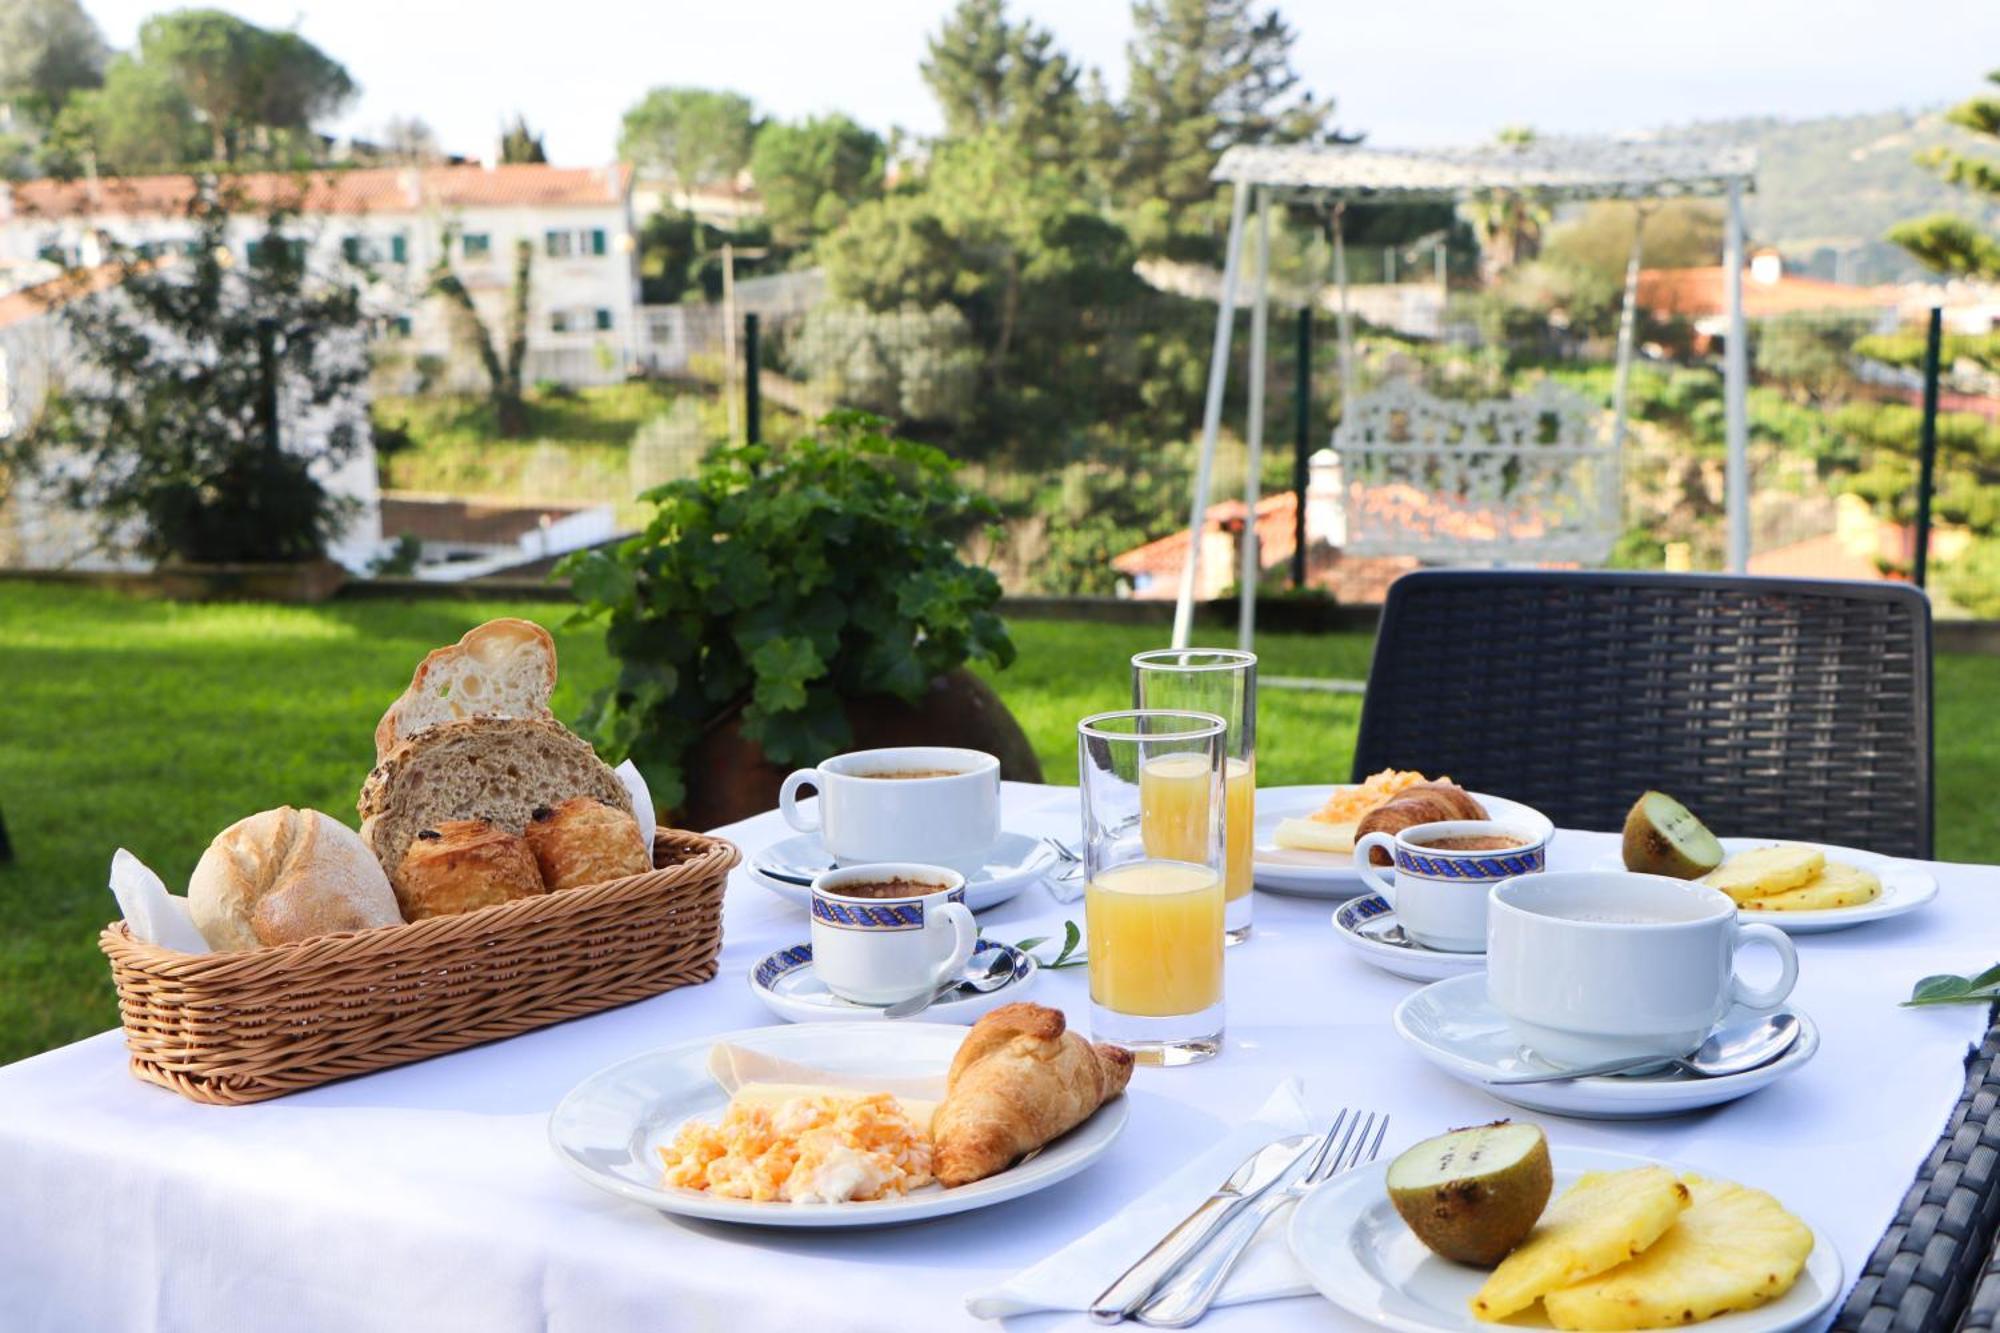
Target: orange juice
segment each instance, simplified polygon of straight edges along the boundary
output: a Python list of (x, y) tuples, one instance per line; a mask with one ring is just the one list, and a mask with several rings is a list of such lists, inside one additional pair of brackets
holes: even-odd
[(1163, 860), (1143, 860), (1103, 870), (1085, 886), (1090, 992), (1094, 1002), (1121, 1015), (1165, 1017), (1202, 1012), (1222, 1000), (1225, 899), (1219, 877), (1206, 866)]
[[(1145, 762), (1140, 769), (1142, 835), (1148, 856), (1198, 863), (1206, 859), (1208, 765), (1204, 756), (1192, 752), (1160, 755)], [(1225, 760), (1225, 883), (1227, 900), (1236, 901), (1251, 891), (1254, 832), (1254, 767), (1248, 760), (1229, 758)]]

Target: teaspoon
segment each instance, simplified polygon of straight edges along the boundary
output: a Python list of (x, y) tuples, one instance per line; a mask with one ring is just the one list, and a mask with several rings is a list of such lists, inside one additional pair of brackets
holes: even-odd
[(1500, 1075), (1480, 1080), (1490, 1085), (1517, 1085), (1558, 1081), (1626, 1072), (1663, 1065), (1702, 1077), (1721, 1077), (1746, 1072), (1772, 1061), (1792, 1046), (1801, 1033), (1797, 1016), (1787, 1010), (1720, 1027), (1690, 1056), (1662, 1061), (1658, 1056), (1631, 1058), (1564, 1070)]

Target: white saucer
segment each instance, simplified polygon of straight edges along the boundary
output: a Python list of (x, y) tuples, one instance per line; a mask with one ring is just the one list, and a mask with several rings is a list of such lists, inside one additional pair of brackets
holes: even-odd
[[(1551, 1067), (1523, 1052), (1502, 1014), (1488, 1001), (1484, 971), (1433, 983), (1411, 994), (1395, 1008), (1392, 1019), (1396, 1032), (1424, 1058), (1448, 1074), (1495, 1097), (1532, 1110), (1591, 1119), (1635, 1119), (1673, 1115), (1734, 1100), (1758, 1090), (1804, 1066), (1819, 1048), (1819, 1033), (1810, 1016), (1792, 1005), (1785, 1006), (1799, 1019), (1800, 1033), (1793, 1046), (1773, 1062), (1741, 1074), (1706, 1079), (1678, 1072), (1638, 1076), (1603, 1076), (1536, 1084), (1500, 1085), (1486, 1083), (1487, 1076), (1544, 1069)], [(1738, 1006), (1725, 1016), (1725, 1022), (1758, 1012)]]
[[(1401, 1220), (1386, 1194), (1385, 1179), (1390, 1160), (1387, 1156), (1340, 1175), (1313, 1190), (1296, 1206), (1286, 1231), (1290, 1248), (1312, 1285), (1330, 1301), (1372, 1326), (1407, 1333), (1459, 1333), (1516, 1327), (1546, 1327), (1539, 1304), (1499, 1325), (1478, 1323), (1467, 1304), (1489, 1274), (1486, 1270), (1453, 1263), (1434, 1255)], [(1844, 1290), (1844, 1270), (1836, 1246), (1819, 1227), (1812, 1227), (1814, 1245), (1795, 1284), (1784, 1296), (1762, 1307), (1720, 1315), (1696, 1326), (1717, 1333), (1777, 1333), (1805, 1326), (1825, 1315)], [(1551, 1144), (1555, 1188), (1561, 1192), (1586, 1171), (1615, 1171), (1657, 1163), (1675, 1172), (1723, 1177), (1727, 1174), (1603, 1150)], [(1756, 1187), (1754, 1178), (1738, 1182)]]
[[(1718, 839), (1728, 855), (1785, 842), (1817, 849), (1830, 860), (1844, 862), (1874, 873), (1882, 882), (1882, 893), (1872, 901), (1858, 906), (1807, 911), (1739, 911), (1740, 920), (1773, 925), (1792, 935), (1826, 933), (1898, 916), (1926, 906), (1939, 892), (1935, 878), (1919, 865), (1859, 849), (1787, 839), (1728, 838)], [(1611, 853), (1591, 863), (1594, 870), (1624, 870), (1622, 854)]]
[(1345, 901), (1331, 916), (1337, 935), (1369, 963), (1396, 976), (1415, 980), (1432, 981), (1484, 970), (1486, 963), (1485, 953), (1459, 953), (1433, 949), (1407, 938), (1392, 906), (1379, 894), (1371, 893)]
[[(834, 995), (814, 972), (810, 942), (770, 954), (749, 970), (748, 981), (753, 994), (777, 1016), (794, 1023), (845, 1021), (884, 1021), (884, 1007), (859, 1004)], [(1005, 944), (981, 940), (974, 951), (975, 963), (989, 963), (997, 950), (1014, 956), (1012, 978), (997, 989), (933, 1003), (922, 1015), (924, 1021), (969, 1024), (991, 1009), (1024, 997), (1040, 973), (1035, 957)]]
[[(1038, 839), (1025, 834), (1003, 831), (983, 867), (968, 878), (965, 888), (967, 906), (976, 913), (1009, 900), (1045, 876), (1057, 860), (1054, 852)], [(745, 856), (751, 878), (763, 887), (806, 908), (810, 901), (810, 885), (789, 874), (774, 874), (768, 867), (784, 867), (789, 871), (802, 871), (812, 867), (833, 868), (833, 858), (827, 853), (819, 833), (805, 833), (783, 838)]]
[[(1254, 869), (1254, 887), (1282, 894), (1342, 900), (1370, 890), (1348, 854), (1279, 848), (1275, 843), (1276, 826), (1281, 819), (1305, 817), (1322, 807), (1333, 793), (1355, 784), (1261, 787), (1256, 790)], [(1510, 800), (1481, 793), (1468, 793), (1486, 810), (1490, 819), (1516, 822), (1554, 836), (1554, 825), (1548, 818), (1532, 808)]]

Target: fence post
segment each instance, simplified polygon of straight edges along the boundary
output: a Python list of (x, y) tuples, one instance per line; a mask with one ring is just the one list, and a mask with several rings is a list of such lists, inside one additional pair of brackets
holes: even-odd
[(753, 311), (744, 315), (745, 387), (746, 442), (754, 444), (761, 442), (761, 418), (759, 326), (759, 314)]
[(1920, 470), (1914, 556), (1914, 581), (1919, 590), (1926, 587), (1936, 443), (1936, 423), (1938, 408), (1942, 331), (1942, 308), (1934, 306), (1930, 309), (1924, 364), (1924, 379), (1920, 436)]
[(1311, 395), (1312, 305), (1308, 303), (1298, 310), (1295, 347), (1295, 451), (1293, 481), (1295, 496), (1294, 549), (1292, 560), (1291, 581), (1295, 590), (1305, 588), (1307, 575), (1307, 494), (1310, 482), (1311, 426)]

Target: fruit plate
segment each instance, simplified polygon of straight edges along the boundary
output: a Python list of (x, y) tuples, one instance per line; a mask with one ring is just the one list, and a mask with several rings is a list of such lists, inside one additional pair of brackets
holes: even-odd
[[(1829, 860), (1843, 862), (1870, 871), (1880, 879), (1883, 892), (1875, 900), (1857, 906), (1806, 911), (1738, 911), (1741, 921), (1770, 924), (1795, 935), (1836, 931), (1902, 915), (1922, 908), (1934, 899), (1939, 891), (1935, 878), (1920, 865), (1859, 849), (1794, 840), (1730, 837), (1718, 839), (1728, 855), (1785, 842), (1815, 848)], [(1601, 870), (1623, 870), (1622, 855), (1615, 853), (1599, 858), (1590, 868)]]
[[(1274, 840), (1277, 825), (1282, 819), (1304, 817), (1323, 806), (1336, 791), (1351, 789), (1353, 784), (1261, 787), (1256, 792), (1254, 868), (1255, 887), (1286, 895), (1345, 900), (1369, 890), (1349, 854), (1307, 851), (1277, 847)], [(1553, 835), (1553, 824), (1545, 815), (1523, 804), (1483, 793), (1470, 793), (1495, 821), (1516, 821), (1528, 828)]]
[[(1440, 1259), (1419, 1241), (1394, 1210), (1384, 1187), (1390, 1159), (1385, 1158), (1342, 1174), (1311, 1191), (1295, 1208), (1287, 1232), (1291, 1250), (1313, 1286), (1337, 1306), (1376, 1327), (1415, 1333), (1485, 1330), (1501, 1326), (1475, 1321), (1467, 1304), (1486, 1279), (1487, 1271)], [(1826, 1314), (1843, 1291), (1844, 1270), (1833, 1243), (1820, 1228), (1812, 1226), (1814, 1246), (1796, 1283), (1782, 1298), (1755, 1309), (1720, 1315), (1694, 1326), (1717, 1333), (1778, 1333), (1803, 1326)], [(1679, 1174), (1691, 1168), (1620, 1153), (1551, 1145), (1557, 1193), (1588, 1171), (1613, 1171), (1660, 1164)], [(1549, 1327), (1538, 1304), (1506, 1321), (1505, 1327)]]
[[(1451, 1076), (1497, 1098), (1531, 1110), (1587, 1119), (1641, 1119), (1679, 1114), (1745, 1097), (1798, 1070), (1816, 1054), (1821, 1038), (1811, 1017), (1793, 1004), (1785, 1007), (1799, 1019), (1800, 1032), (1792, 1046), (1771, 1062), (1739, 1074), (1708, 1078), (1679, 1073), (1588, 1077), (1556, 1082), (1503, 1085), (1486, 1082), (1490, 1076), (1548, 1068), (1523, 1052), (1504, 1017), (1487, 998), (1484, 972), (1439, 981), (1407, 996), (1392, 1013), (1392, 1027), (1419, 1055)], [(1764, 1012), (1736, 1006), (1722, 1019), (1726, 1023)]]
[(729, 1100), (707, 1070), (710, 1047), (724, 1042), (866, 1083), (872, 1079), (935, 1080), (938, 1090), (967, 1029), (961, 1026), (906, 1021), (768, 1026), (695, 1039), (627, 1059), (590, 1076), (566, 1094), (549, 1118), (548, 1141), (565, 1166), (594, 1187), (669, 1214), (762, 1226), (835, 1228), (866, 1227), (915, 1221), (979, 1208), (1049, 1188), (1091, 1165), (1112, 1146), (1127, 1122), (1127, 1097), (1113, 1099), (1076, 1127), (998, 1175), (947, 1190), (934, 1184), (898, 1198), (868, 1202), (800, 1204), (729, 1199), (663, 1184), (658, 1148), (670, 1145), (682, 1125), (690, 1119), (718, 1120)]

